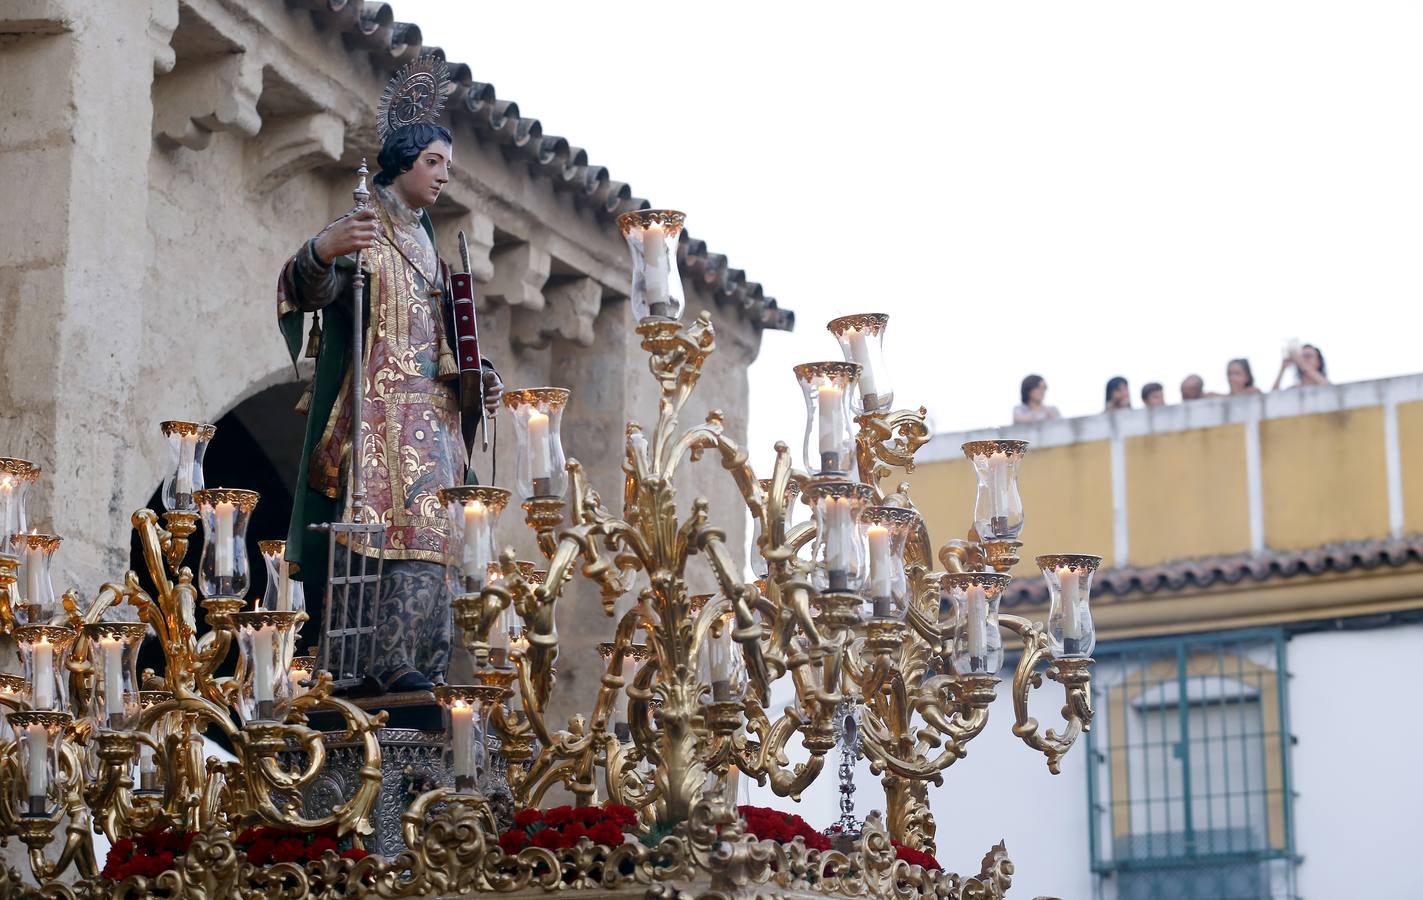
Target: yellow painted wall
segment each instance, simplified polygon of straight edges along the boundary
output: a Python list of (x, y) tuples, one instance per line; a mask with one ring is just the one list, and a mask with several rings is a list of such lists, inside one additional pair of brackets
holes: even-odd
[[(1112, 542), (1110, 451), (1106, 441), (1030, 450), (1021, 468), (1020, 487), (1025, 513), (1022, 561), (1012, 574), (1019, 577), (1036, 576), (1037, 570), (1031, 559), (1038, 554), (1079, 552), (1097, 554), (1111, 560)], [(952, 538), (965, 536), (972, 523), (976, 479), (966, 459), (921, 464), (909, 478), (911, 497), (924, 516), (936, 548)]]
[[(952, 538), (964, 538), (971, 527), (976, 486), (976, 480), (972, 467), (966, 459), (962, 458), (917, 466), (906, 479), (910, 485), (910, 496), (923, 517), (936, 550)], [(881, 484), (882, 488), (892, 490), (897, 482), (892, 477)]]
[(1244, 426), (1239, 424), (1208, 428), (1130, 438), (1126, 442), (1127, 503), (1129, 528), (1128, 553), (1130, 565), (1143, 566), (1178, 559), (1239, 552), (1250, 547), (1249, 514)]
[(1304, 548), (1330, 542), (1387, 537), (1388, 530), (1387, 487), (1381, 406), (1346, 411), (1267, 420), (1260, 423), (1260, 439), (1266, 545), (1274, 549)]
[(1404, 527), (1406, 533), (1423, 533), (1423, 400), (1398, 405), (1398, 422), (1404, 506)]

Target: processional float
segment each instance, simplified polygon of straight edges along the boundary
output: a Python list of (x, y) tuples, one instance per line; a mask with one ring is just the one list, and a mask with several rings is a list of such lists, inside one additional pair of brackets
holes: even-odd
[[(48, 569), (61, 538), (27, 530), (26, 501), (40, 470), (22, 459), (0, 459), (0, 525), (12, 538), (0, 564), (0, 630), (17, 645), (23, 671), (0, 676), (4, 720), (0, 830), (28, 848), (28, 873), (10, 870), (0, 893), (53, 897), (413, 897), (553, 891), (643, 891), (646, 896), (1003, 896), (1013, 871), (1002, 845), (991, 849), (979, 874), (967, 878), (901, 859), (902, 851), (936, 852), (931, 790), (987, 725), (1005, 655), (1004, 630), (1022, 644), (1010, 682), (1014, 734), (1044, 755), (1052, 772), (1090, 720), (1091, 583), (1098, 556), (1037, 556), (1052, 601), (1045, 625), (999, 611), (1025, 522), (1016, 479), (1027, 445), (1007, 440), (964, 444), (978, 480), (971, 533), (935, 548), (905, 484), (883, 486), (930, 439), (923, 409), (896, 409), (883, 354), (886, 315), (846, 315), (828, 324), (844, 358), (795, 367), (807, 407), (801, 467), (781, 442), (769, 478), (759, 478), (718, 410), (685, 430), (678, 420), (717, 342), (707, 313), (685, 324), (677, 257), (683, 214), (647, 209), (619, 217), (632, 257), (631, 309), (660, 397), (651, 426), (627, 423), (620, 515), (608, 509), (577, 459), (565, 459), (560, 424), (574, 398), (568, 388), (540, 387), (505, 393), (518, 444), (514, 487), (451, 486), (440, 493), (451, 520), (453, 615), (474, 665), (471, 683), (438, 687), (449, 743), (448, 778), (410, 802), (400, 817), (405, 853), (364, 856), (381, 775), (380, 714), (334, 694), (332, 673), (295, 646), (305, 605), (276, 544), (262, 544), (269, 579), (266, 594), (251, 602), (247, 526), (257, 494), (203, 484), (202, 459), (216, 429), (203, 423), (163, 422), (172, 451), (162, 518), (146, 508), (132, 515), (152, 591), (131, 571), (87, 600), (76, 590), (56, 598)], [(756, 838), (731, 801), (733, 774), (794, 800), (818, 778), (848, 714), (885, 802), (832, 850)], [(578, 577), (598, 587), (609, 626), (605, 669), (592, 708), (561, 727), (549, 717), (567, 588)], [(499, 839), (511, 823), (488, 802), (496, 788), (530, 811), (559, 795), (581, 808), (609, 802), (632, 808), (627, 838), (607, 847), (583, 835), (570, 847)], [(755, 526), (750, 578), (703, 497), (684, 505), (674, 485), (686, 464), (718, 464), (735, 483)], [(327, 764), (330, 741), (360, 748), (359, 780), (315, 815), (302, 798)], [(96, 846), (169, 846), (163, 871), (102, 870)], [(497, 543), (499, 515), (517, 500), (544, 560), (525, 562)], [(1063, 730), (1043, 729), (1028, 713), (1029, 695), (1045, 678), (1064, 690)], [(300, 836), (325, 852), (312, 861), (258, 859), (255, 826), (277, 847)], [(162, 668), (138, 677), (137, 649), (149, 634), (162, 652)], [(183, 564), (200, 519), (204, 546), (196, 573)], [(701, 565), (718, 591), (693, 596), (688, 575)], [(773, 689), (789, 684), (794, 701), (773, 709)], [(205, 736), (229, 747), (231, 760), (210, 756)]]

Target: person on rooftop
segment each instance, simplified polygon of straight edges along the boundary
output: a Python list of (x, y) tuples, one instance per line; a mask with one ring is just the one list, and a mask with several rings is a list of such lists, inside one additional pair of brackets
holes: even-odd
[(1164, 388), (1162, 384), (1157, 382), (1150, 382), (1141, 388), (1141, 396), (1143, 403), (1146, 407), (1159, 407), (1165, 405), (1164, 392)]
[(1124, 376), (1115, 376), (1107, 382), (1105, 392), (1105, 409), (1109, 410), (1120, 409), (1130, 409), (1132, 405), (1130, 389), (1128, 381)]
[(1208, 396), (1213, 396), (1204, 392), (1204, 382), (1202, 377), (1196, 374), (1189, 374), (1181, 383), (1180, 389), (1182, 401), (1192, 401), (1202, 399)]
[(1044, 399), (1047, 387), (1044, 377), (1031, 373), (1022, 380), (1020, 391), (1021, 404), (1013, 408), (1013, 424), (1022, 424), (1061, 418), (1057, 407), (1045, 405)]
[(1227, 367), (1227, 379), (1229, 386), (1229, 396), (1236, 396), (1262, 393), (1255, 384), (1252, 371), (1249, 362), (1246, 358), (1236, 358), (1229, 361)]
[(1287, 387), (1329, 385), (1324, 358), (1318, 347), (1311, 344), (1300, 344), (1292, 340), (1287, 347), (1281, 367), (1271, 390), (1279, 390), (1287, 372), (1293, 366), (1297, 381)]

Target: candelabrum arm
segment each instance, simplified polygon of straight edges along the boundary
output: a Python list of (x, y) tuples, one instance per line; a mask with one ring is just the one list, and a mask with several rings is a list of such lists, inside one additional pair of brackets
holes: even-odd
[(890, 412), (871, 412), (855, 417), (860, 427), (857, 432), (856, 449), (858, 468), (863, 482), (877, 487), (880, 480), (891, 473), (891, 467), (899, 467), (910, 473), (914, 467), (914, 455), (931, 437), (925, 420), (927, 409), (921, 406), (918, 410), (897, 410)]
[[(58, 775), (62, 797), (62, 809), (54, 818), (26, 817), (20, 824), (20, 837), (27, 846), (30, 868), (38, 884), (55, 881), (73, 865), (81, 878), (94, 878), (99, 874), (94, 851), (91, 818), (84, 797), (85, 774), (79, 748), (73, 740), (64, 740), (60, 750)], [(66, 816), (65, 841), (57, 857), (51, 860), (46, 857), (45, 848), (53, 839), (53, 831)]]
[[(1061, 759), (1070, 749), (1082, 732), (1089, 728), (1093, 715), (1090, 699), (1090, 659), (1055, 659), (1051, 656), (1047, 634), (1042, 627), (1018, 616), (1002, 615), (999, 624), (1017, 633), (1023, 641), (1023, 648), (1013, 681), (1013, 695), (1015, 718), (1013, 732), (1027, 744), (1045, 754), (1050, 772), (1059, 775)], [(1067, 698), (1061, 712), (1067, 725), (1061, 733), (1051, 729), (1039, 730), (1039, 724), (1028, 712), (1028, 701), (1031, 690), (1042, 685), (1042, 673), (1037, 670), (1046, 662), (1048, 678), (1063, 685)]]
[[(257, 813), (273, 824), (312, 830), (335, 824), (339, 833), (371, 834), (369, 815), (379, 795), (382, 778), (380, 766), (381, 752), (375, 733), (385, 724), (386, 712), (371, 715), (345, 700), (327, 695), (330, 690), (329, 676), (324, 674), (312, 692), (296, 701), (293, 711), (320, 708), (334, 710), (346, 721), (346, 733), (361, 743), (362, 759), (358, 784), (352, 796), (326, 816), (315, 818), (300, 817), (286, 801), (272, 794), (274, 788), (283, 793), (302, 787), (318, 774), (325, 755), (320, 732), (292, 723), (283, 723), (268, 729), (258, 729), (250, 725), (241, 731), (233, 746), (238, 752), (246, 787)], [(312, 756), (313, 766), (295, 779), (274, 765), (277, 753), (287, 750), (287, 737), (296, 737)]]

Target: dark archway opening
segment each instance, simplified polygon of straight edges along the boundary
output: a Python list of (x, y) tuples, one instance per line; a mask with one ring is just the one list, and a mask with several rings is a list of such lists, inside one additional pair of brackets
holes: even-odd
[[(250, 521), (246, 539), (251, 575), (247, 597), (260, 597), (266, 586), (266, 575), (257, 541), (286, 538), (305, 428), (305, 418), (293, 410), (304, 386), (299, 383), (286, 383), (265, 389), (237, 406), (217, 421), (217, 433), (207, 452), (204, 465), (204, 482), (211, 487), (247, 488), (259, 492), (260, 499)], [(312, 619), (304, 625), (298, 647), (303, 649), (315, 643), (321, 611), (321, 597), (307, 597), (307, 610)], [(143, 588), (151, 594), (156, 590), (147, 572), (136, 534), (131, 538), (130, 567), (137, 573)], [(139, 668), (160, 669), (164, 655), (155, 640), (149, 639), (140, 650)], [(202, 551), (202, 528), (192, 537), (184, 564), (196, 572)], [(154, 511), (162, 510), (161, 484), (147, 502)], [(235, 652), (218, 674), (223, 675), (232, 673)], [(203, 610), (198, 610), (199, 630), (205, 630)]]

